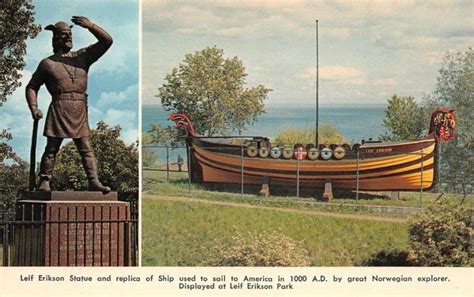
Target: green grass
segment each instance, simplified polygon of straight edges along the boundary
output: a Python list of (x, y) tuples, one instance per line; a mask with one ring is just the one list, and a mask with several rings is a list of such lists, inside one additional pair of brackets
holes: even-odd
[[(297, 199), (296, 197), (272, 195), (269, 199), (265, 199), (255, 194), (259, 189), (247, 187), (246, 194), (242, 195), (237, 192), (241, 187), (233, 185), (234, 192), (211, 191), (203, 185), (188, 184), (187, 177), (187, 173), (183, 172), (178, 173), (172, 172), (168, 181), (166, 172), (148, 171), (144, 171), (144, 191), (152, 194), (190, 197), (210, 200), (238, 202), (256, 205), (311, 210), (351, 213), (376, 214), (386, 216), (408, 216), (399, 214), (387, 212), (381, 212), (377, 209), (362, 207), (360, 206), (365, 205), (399, 206), (406, 207), (427, 207), (434, 203), (440, 195), (436, 193), (423, 193), (421, 204), (420, 201), (420, 193), (402, 192), (399, 200), (394, 200), (371, 196), (361, 195), (361, 199), (356, 200), (354, 194), (348, 193), (339, 194), (344, 196), (337, 196), (331, 203), (323, 202), (318, 204), (316, 199), (310, 197)], [(447, 194), (438, 199), (454, 204), (460, 204), (464, 196), (452, 194)], [(473, 205), (474, 195), (469, 195), (463, 200), (464, 205)], [(348, 195), (353, 197), (346, 197)]]
[(407, 224), (321, 217), (294, 213), (285, 213), (273, 210), (253, 209), (206, 204), (153, 200), (145, 198), (142, 203), (142, 257), (144, 266), (199, 266), (209, 260), (210, 254), (206, 252), (215, 244), (224, 245), (232, 244), (231, 237), (236, 230), (244, 234), (248, 232), (257, 232), (277, 230), (297, 241), (303, 241), (304, 247), (310, 252), (311, 266), (348, 266), (361, 265), (375, 254), (383, 250), (388, 250), (405, 247), (408, 241)]

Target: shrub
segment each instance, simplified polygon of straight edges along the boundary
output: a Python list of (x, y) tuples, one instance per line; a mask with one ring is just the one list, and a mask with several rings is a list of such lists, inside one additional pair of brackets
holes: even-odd
[(427, 212), (419, 216), (415, 222), (410, 227), (409, 232), (410, 236), (409, 249), (409, 256), (410, 260), (419, 266), (467, 266), (472, 265), (472, 250), (470, 244), (471, 237), (473, 236), (471, 216), (471, 210), (466, 209), (458, 206), (455, 207), (440, 203), (436, 203), (435, 205), (429, 208)]
[(367, 260), (361, 263), (362, 266), (411, 266), (414, 264), (409, 261), (409, 254), (406, 250), (394, 249), (389, 250), (383, 250), (373, 255)]
[(249, 233), (245, 236), (236, 230), (232, 238), (232, 245), (222, 246), (217, 242), (213, 249), (208, 252), (207, 258), (211, 259), (205, 264), (211, 266), (306, 266), (310, 266), (310, 259), (309, 254), (301, 242), (297, 242), (290, 238), (280, 232), (274, 231), (270, 233), (265, 232), (261, 233)]
[[(276, 137), (271, 141), (274, 143), (284, 145), (292, 145), (297, 143), (301, 143), (306, 144), (315, 143), (316, 133), (316, 129), (302, 130), (299, 129), (290, 125), (285, 125), (284, 129), (278, 133)], [(324, 144), (336, 144), (349, 143), (348, 139), (345, 139), (335, 126), (333, 126), (330, 124), (322, 124), (319, 128), (319, 143)]]

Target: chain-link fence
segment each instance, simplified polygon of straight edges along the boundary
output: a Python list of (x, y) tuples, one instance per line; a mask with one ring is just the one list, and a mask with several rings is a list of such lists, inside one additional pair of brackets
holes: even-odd
[[(346, 150), (340, 160), (335, 160), (334, 150), (322, 157), (323, 151), (319, 150), (317, 156), (310, 156), (310, 150), (298, 158), (296, 149), (286, 150), (283, 146), (278, 153), (273, 150), (250, 152), (246, 145), (222, 143), (214, 147), (203, 147), (198, 160), (184, 146), (174, 147), (159, 145), (143, 145), (143, 166), (144, 190), (151, 188), (154, 183), (179, 183), (187, 188), (189, 192), (193, 191), (192, 183), (205, 184), (206, 188), (241, 193), (259, 193), (265, 183), (269, 184), (271, 193), (287, 196), (303, 197), (308, 196), (315, 197), (322, 196), (325, 185), (325, 179), (311, 177), (317, 169), (309, 169), (316, 162), (334, 167), (332, 171), (328, 171), (327, 181), (331, 182), (334, 192), (342, 192), (345, 197), (351, 197), (357, 201), (368, 196), (382, 196), (398, 199), (400, 191), (410, 191), (413, 195), (418, 194), (418, 207), (424, 207), (424, 196), (428, 192), (432, 200), (442, 199), (448, 188), (452, 188), (451, 184), (456, 182), (455, 176), (443, 182), (437, 161), (443, 162), (442, 158), (436, 161), (437, 155), (435, 151), (426, 149), (413, 153), (403, 153), (402, 158), (393, 153), (394, 158), (401, 158), (405, 161), (395, 162), (384, 170), (380, 168), (378, 173), (367, 168), (367, 160), (373, 159), (374, 154), (353, 149)], [(466, 197), (472, 194), (472, 178), (467, 178), (469, 182), (465, 187), (469, 191), (461, 195), (460, 203), (464, 203)], [(352, 172), (345, 176), (341, 165), (347, 159), (351, 160)], [(367, 186), (368, 181), (372, 183), (384, 182), (387, 186), (377, 190)], [(206, 167), (208, 179), (203, 183), (202, 172), (192, 172), (203, 170), (202, 166)], [(275, 161), (282, 161), (279, 166), (272, 167)], [(405, 175), (397, 179), (388, 176)], [(255, 165), (263, 160), (266, 165)], [(269, 176), (265, 176), (262, 171), (269, 172)], [(462, 177), (462, 181), (466, 183), (466, 177)], [(433, 198), (434, 193), (438, 194)]]

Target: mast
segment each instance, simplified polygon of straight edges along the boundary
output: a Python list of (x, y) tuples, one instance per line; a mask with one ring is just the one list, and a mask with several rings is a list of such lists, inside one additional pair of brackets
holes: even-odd
[(316, 20), (316, 95), (316, 144), (316, 148), (319, 148), (319, 58), (318, 37), (318, 20)]

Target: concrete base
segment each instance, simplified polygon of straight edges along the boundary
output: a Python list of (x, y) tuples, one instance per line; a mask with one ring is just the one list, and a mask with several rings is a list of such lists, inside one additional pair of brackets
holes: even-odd
[(262, 184), (262, 188), (260, 189), (259, 194), (265, 197), (266, 198), (268, 198), (270, 196), (269, 185), (267, 184)]
[(26, 200), (52, 201), (117, 201), (117, 192), (111, 192), (104, 194), (101, 192), (91, 192), (85, 191), (81, 192), (69, 191), (52, 191), (48, 192), (35, 191), (31, 192), (27, 192), (25, 196)]
[(322, 198), (325, 200), (330, 201), (333, 199), (332, 183), (330, 181), (326, 181), (325, 184), (323, 196)]

